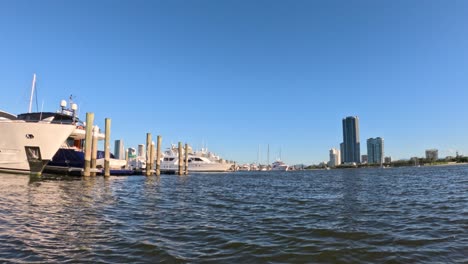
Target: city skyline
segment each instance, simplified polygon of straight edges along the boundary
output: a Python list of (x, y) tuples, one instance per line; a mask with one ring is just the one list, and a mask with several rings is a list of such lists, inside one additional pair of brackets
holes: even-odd
[[(33, 110), (56, 111), (61, 100), (73, 95), (81, 120), (87, 111), (95, 113), (95, 123), (104, 128), (104, 118), (112, 118), (112, 140), (123, 139), (126, 146), (136, 147), (145, 142), (146, 133), (162, 136), (163, 149), (179, 141), (189, 143), (196, 149), (204, 145), (224, 158), (242, 163), (256, 162), (259, 144), (263, 158), (269, 145), (271, 162), (278, 158), (280, 148), (283, 161), (289, 164), (317, 164), (328, 159), (328, 150), (333, 147), (338, 149), (342, 139), (341, 118), (348, 116), (359, 116), (361, 140), (381, 135), (386, 141), (385, 152), (395, 160), (424, 155), (425, 149), (438, 148), (440, 157), (468, 153), (468, 123), (462, 118), (468, 115), (466, 104), (468, 80), (468, 18), (463, 11), (468, 9), (468, 2), (458, 1), (443, 2), (439, 1), (414, 2), (336, 1), (205, 1), (188, 2), (176, 1), (98, 1), (61, 2), (45, 0), (40, 2), (0, 2), (0, 28), (3, 40), (0, 44), (0, 87), (5, 95), (0, 98), (0, 109), (16, 114), (28, 111), (32, 74), (37, 73), (37, 96), (34, 100)], [(366, 146), (360, 146), (360, 153), (366, 153)]]

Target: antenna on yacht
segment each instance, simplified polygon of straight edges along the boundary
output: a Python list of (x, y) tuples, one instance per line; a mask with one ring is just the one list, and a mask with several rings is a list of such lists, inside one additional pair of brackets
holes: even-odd
[(36, 84), (36, 75), (34, 72), (33, 77), (31, 91), (29, 106), (28, 114), (29, 113), (31, 113), (32, 109), (32, 102), (35, 88)]
[(259, 164), (260, 160), (259, 156), (260, 152), (260, 144), (258, 145), (257, 154), (257, 164)]
[(77, 122), (76, 121), (77, 115), (78, 117), (77, 112), (78, 108), (77, 104), (73, 102), (73, 99), (76, 97), (72, 95), (70, 95), (69, 99), (69, 103), (72, 113), (73, 119), (73, 123)]

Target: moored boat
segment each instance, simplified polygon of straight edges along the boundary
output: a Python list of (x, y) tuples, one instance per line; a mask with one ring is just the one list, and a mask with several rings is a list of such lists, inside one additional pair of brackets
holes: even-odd
[(242, 164), (244, 165), (240, 166), (238, 170), (241, 171), (250, 171), (251, 169), (250, 165), (248, 164)]
[(0, 142), (0, 171), (14, 173), (31, 174), (40, 175), (48, 162), (55, 154), (62, 144), (75, 129), (75, 125), (72, 120), (65, 120), (61, 118), (60, 114), (54, 113), (33, 113), (21, 114), (17, 116), (4, 112), (0, 112), (0, 129), (1, 133)]
[[(225, 172), (230, 170), (233, 164), (229, 163), (222, 159), (218, 156), (213, 154), (209, 155), (209, 152), (191, 152), (189, 149), (188, 156), (188, 172)], [(174, 173), (179, 170), (178, 163), (179, 165), (178, 149), (173, 145), (169, 149), (164, 152), (163, 157), (161, 164), (161, 172), (170, 173)], [(208, 154), (207, 157), (200, 153)]]
[(272, 165), (271, 170), (274, 171), (287, 171), (289, 166), (285, 164), (285, 163), (278, 159), (278, 160), (272, 163)]

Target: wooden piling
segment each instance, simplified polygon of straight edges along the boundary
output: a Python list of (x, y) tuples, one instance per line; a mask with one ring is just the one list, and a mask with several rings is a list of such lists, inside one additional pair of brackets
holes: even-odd
[(157, 143), (156, 166), (156, 175), (159, 176), (160, 176), (160, 172), (161, 156), (161, 146), (162, 138), (159, 134), (157, 137)]
[(178, 175), (183, 175), (183, 163), (182, 146), (182, 142), (178, 142)]
[(128, 169), (129, 167), (129, 154), (128, 150), (129, 149), (125, 150), (125, 153), (126, 167), (124, 168)]
[(94, 119), (94, 113), (86, 113), (86, 124), (85, 145), (85, 159), (84, 176), (88, 177), (89, 175), (90, 177), (91, 156), (92, 148), (92, 131)]
[(185, 175), (188, 175), (188, 145), (186, 142), (185, 147), (185, 156), (184, 169)]
[(92, 143), (91, 163), (91, 171), (90, 175), (92, 176), (96, 176), (96, 163), (98, 147), (98, 138), (99, 130), (98, 126), (94, 126), (93, 128)]
[(104, 176), (106, 177), (110, 176), (110, 134), (111, 120), (110, 118), (106, 118), (105, 121), (105, 153), (104, 172)]
[(154, 174), (156, 154), (156, 149), (154, 141), (153, 141), (151, 145), (151, 172), (152, 176)]
[(151, 144), (152, 140), (151, 137), (151, 133), (147, 133), (146, 146), (146, 176), (150, 176), (151, 174)]
[(149, 167), (150, 173), (149, 175), (153, 175), (154, 169), (154, 164), (155, 150), (154, 143), (153, 141), (150, 145), (150, 152), (149, 150), (150, 156), (150, 163)]

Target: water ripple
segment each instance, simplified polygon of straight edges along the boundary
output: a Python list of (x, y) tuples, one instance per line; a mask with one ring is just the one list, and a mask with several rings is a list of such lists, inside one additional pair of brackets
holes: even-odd
[(182, 177), (165, 175), (158, 178), (141, 176), (80, 179), (59, 178), (34, 180), (24, 176), (0, 174), (0, 262), (22, 263), (67, 262), (119, 263), (190, 262), (248, 262), (288, 263), (299, 262), (328, 263), (332, 262), (359, 263), (468, 262), (468, 168), (464, 166), (443, 167), (315, 171), (283, 173), (196, 174)]

